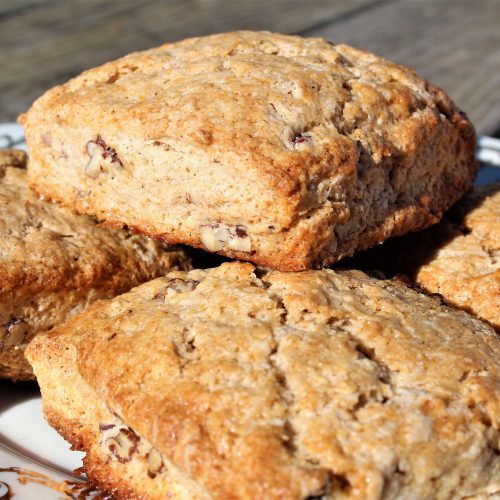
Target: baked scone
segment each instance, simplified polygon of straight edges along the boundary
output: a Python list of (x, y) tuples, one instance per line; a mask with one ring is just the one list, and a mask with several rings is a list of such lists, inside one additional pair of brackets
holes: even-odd
[(448, 240), (438, 248), (430, 260), (414, 270), (412, 274), (416, 283), (428, 292), (441, 294), (447, 302), (468, 311), (490, 322), (500, 332), (500, 183), (478, 188), (456, 206), (440, 227)]
[[(33, 336), (57, 325), (79, 312), (96, 299), (113, 297), (143, 282), (161, 275), (175, 268), (188, 269), (189, 261), (181, 250), (163, 248), (160, 244), (122, 230), (118, 231), (99, 227), (96, 221), (88, 217), (74, 214), (68, 210), (36, 199), (28, 189), (26, 171), (19, 168), (5, 167), (0, 184), (0, 377), (16, 380), (26, 380), (35, 378), (31, 369), (24, 356), (24, 349)], [(0, 158), (6, 159), (7, 153), (0, 152)]]
[(448, 212), (440, 223), (424, 231), (390, 241), (377, 248), (356, 256), (353, 262), (346, 262), (347, 265), (354, 265), (367, 269), (379, 269), (389, 276), (400, 273), (405, 274), (415, 283), (427, 292), (440, 294), (448, 303), (465, 310), (489, 322), (500, 332), (500, 184), (492, 184), (477, 188), (466, 196)]
[(134, 54), (88, 71), (43, 95), (21, 119), (32, 155), (29, 183), (38, 194), (94, 216), (113, 226), (126, 225), (136, 231), (173, 243), (180, 242), (280, 270), (299, 270), (326, 265), (396, 235), (424, 228), (440, 220), (442, 213), (468, 189), (476, 172), (474, 127), (443, 91), (422, 79), (411, 70), (349, 46), (330, 44), (322, 39), (312, 39), (261, 32), (245, 31), (190, 39)]
[(172, 499), (380, 499), (455, 499), (500, 491), (500, 340), (491, 327), (461, 311), (454, 310), (395, 281), (376, 280), (358, 271), (308, 271), (300, 273), (265, 272), (249, 264), (232, 262), (213, 269), (170, 273), (110, 301), (101, 301), (61, 327), (35, 339), (28, 348), (28, 355), (40, 383), (47, 420), (75, 447), (86, 451), (85, 466), (90, 478), (117, 498)]

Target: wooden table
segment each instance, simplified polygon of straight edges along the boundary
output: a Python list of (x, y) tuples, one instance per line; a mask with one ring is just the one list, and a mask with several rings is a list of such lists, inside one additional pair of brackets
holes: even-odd
[(83, 70), (127, 53), (185, 37), (246, 28), (261, 29), (312, 36), (324, 36), (333, 41), (353, 44), (415, 68), (423, 76), (441, 85), (470, 116), (481, 134), (500, 135), (500, 0), (155, 0), (0, 0), (0, 122), (12, 120), (46, 89), (75, 75)]

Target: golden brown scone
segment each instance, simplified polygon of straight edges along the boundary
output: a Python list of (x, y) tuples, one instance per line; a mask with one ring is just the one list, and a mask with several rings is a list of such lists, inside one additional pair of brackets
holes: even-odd
[(442, 222), (425, 231), (390, 241), (379, 247), (357, 256), (353, 261), (346, 262), (346, 265), (355, 265), (364, 269), (377, 268), (390, 276), (396, 273), (404, 273), (415, 283), (427, 292), (440, 294), (448, 303), (465, 310), (489, 322), (500, 332), (500, 184), (492, 184), (478, 188), (466, 196), (446, 214)]
[(312, 39), (261, 32), (244, 31), (185, 40), (128, 56), (89, 71), (45, 93), (21, 119), (33, 157), (29, 173), (31, 187), (39, 194), (105, 221), (112, 226), (127, 225), (137, 231), (173, 243), (179, 242), (282, 270), (299, 270), (326, 265), (394, 236), (424, 228), (439, 221), (442, 213), (469, 188), (476, 172), (474, 128), (443, 91), (418, 77), (413, 71), (354, 48)]
[(110, 298), (148, 280), (159, 276), (173, 269), (189, 269), (189, 261), (181, 250), (166, 247), (125, 231), (117, 231), (99, 227), (96, 221), (88, 217), (74, 214), (49, 203), (37, 200), (27, 188), (27, 172), (18, 168), (6, 167), (0, 187), (0, 377), (16, 380), (26, 380), (35, 378), (31, 369), (24, 356), (24, 350), (27, 344), (35, 335), (61, 323), (82, 310), (90, 303), (100, 298)]
[(416, 283), (428, 292), (441, 294), (447, 302), (470, 312), (477, 316), (490, 322), (496, 329), (500, 330), (500, 183), (479, 188), (464, 199), (454, 211), (452, 219), (448, 219), (443, 225), (443, 230), (447, 232), (449, 241), (438, 249), (430, 261), (415, 270), (414, 274)]
[(465, 313), (450, 308), (395, 281), (373, 279), (359, 271), (308, 271), (301, 273), (264, 272), (244, 263), (227, 263), (215, 269), (171, 273), (110, 301), (101, 301), (61, 327), (33, 340), (27, 352), (39, 380), (47, 419), (73, 445), (88, 452), (84, 462), (90, 478), (118, 498), (231, 499), (457, 499), (500, 491), (500, 340), (491, 327)]

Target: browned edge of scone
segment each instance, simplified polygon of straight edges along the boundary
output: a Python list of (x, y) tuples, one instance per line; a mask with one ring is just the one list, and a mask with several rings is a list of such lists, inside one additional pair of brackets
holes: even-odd
[(351, 259), (347, 259), (339, 264), (342, 267), (356, 267), (367, 272), (379, 271), (386, 277), (399, 276), (410, 286), (420, 291), (437, 297), (451, 307), (461, 309), (489, 324), (500, 334), (500, 263), (496, 257), (500, 247), (500, 240), (498, 229), (500, 222), (497, 205), (500, 198), (500, 182), (476, 187), (446, 212), (441, 222), (419, 233), (406, 235), (386, 242), (382, 245), (357, 254)]

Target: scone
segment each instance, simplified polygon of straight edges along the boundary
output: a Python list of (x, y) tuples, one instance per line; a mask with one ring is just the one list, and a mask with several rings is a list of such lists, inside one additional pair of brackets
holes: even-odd
[[(148, 280), (156, 277), (176, 268), (186, 269), (190, 263), (182, 251), (173, 249), (164, 250), (160, 244), (126, 232), (98, 227), (97, 222), (88, 217), (74, 214), (49, 203), (37, 200), (28, 189), (26, 171), (19, 168), (5, 167), (0, 182), (0, 377), (18, 380), (34, 379), (34, 375), (24, 356), (24, 350), (27, 344), (35, 335), (61, 323), (82, 310), (91, 302), (100, 298), (110, 298)], [(0, 152), (0, 165), (9, 153)]]
[(353, 262), (347, 262), (347, 265), (356, 265), (364, 269), (376, 268), (389, 275), (400, 273), (406, 274), (411, 280), (427, 292), (440, 294), (448, 303), (465, 310), (489, 322), (500, 332), (500, 184), (490, 184), (476, 189), (465, 197), (447, 213), (441, 223), (422, 232), (396, 239), (356, 257)]
[(28, 356), (39, 380), (47, 419), (75, 447), (86, 451), (85, 466), (90, 478), (117, 498), (170, 499), (382, 499), (457, 499), (500, 491), (499, 427), (500, 423), (500, 339), (487, 324), (408, 288), (397, 281), (376, 280), (358, 271), (308, 271), (300, 273), (267, 272), (246, 263), (227, 263), (215, 269), (171, 273), (110, 301), (101, 301), (61, 327), (35, 339), (28, 348)]
[(322, 39), (312, 39), (261, 32), (245, 31), (190, 39), (134, 54), (88, 71), (43, 95), (19, 121), (26, 127), (27, 143), (33, 155), (29, 176), (30, 184), (37, 194), (95, 216), (113, 226), (126, 225), (136, 231), (173, 243), (180, 242), (276, 269), (289, 271), (324, 266), (395, 235), (420, 230), (440, 220), (442, 213), (468, 189), (476, 172), (474, 127), (443, 91), (420, 78), (411, 70), (346, 45), (333, 45)]
[(428, 292), (441, 294), (447, 302), (466, 310), (489, 322), (500, 332), (500, 184), (495, 184), (477, 188), (476, 192), (466, 197), (451, 213), (440, 229), (445, 233), (448, 241), (438, 248), (430, 260), (414, 270), (413, 275), (416, 283)]

